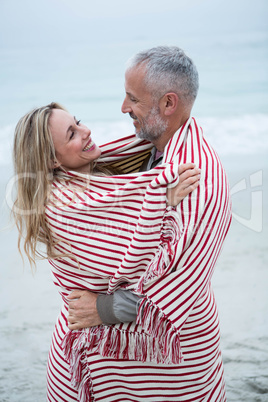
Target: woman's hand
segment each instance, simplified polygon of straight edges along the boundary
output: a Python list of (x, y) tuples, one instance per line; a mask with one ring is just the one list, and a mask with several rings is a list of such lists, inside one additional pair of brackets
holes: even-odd
[(178, 185), (174, 187), (167, 190), (167, 201), (169, 206), (175, 206), (179, 204), (187, 195), (198, 187), (200, 183), (200, 174), (201, 170), (198, 168), (196, 168), (194, 163), (188, 163), (179, 165), (178, 169), (179, 175), (179, 181)]

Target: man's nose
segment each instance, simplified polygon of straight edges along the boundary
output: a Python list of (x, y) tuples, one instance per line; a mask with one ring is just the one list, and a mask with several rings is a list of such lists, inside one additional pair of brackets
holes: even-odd
[(122, 113), (130, 113), (132, 110), (130, 106), (126, 97), (125, 98), (122, 105), (121, 109)]

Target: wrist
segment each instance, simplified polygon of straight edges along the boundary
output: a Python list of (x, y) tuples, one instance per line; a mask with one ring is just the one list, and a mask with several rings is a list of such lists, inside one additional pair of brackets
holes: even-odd
[(96, 309), (101, 320), (104, 324), (109, 325), (117, 323), (121, 323), (120, 322), (115, 315), (114, 310), (114, 295), (98, 294), (97, 298), (96, 299)]

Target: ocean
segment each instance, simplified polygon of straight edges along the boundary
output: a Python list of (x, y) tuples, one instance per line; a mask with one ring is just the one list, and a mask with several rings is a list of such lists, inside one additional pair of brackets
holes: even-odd
[[(239, 402), (268, 401), (268, 286), (267, 229), (268, 194), (267, 190), (268, 156), (268, 37), (267, 30), (248, 34), (229, 33), (199, 37), (186, 36), (171, 43), (181, 46), (196, 63), (200, 76), (200, 90), (193, 113), (222, 160), (230, 180), (233, 206), (233, 223), (215, 271), (213, 282), (220, 313), (223, 357), (228, 401)], [(0, 289), (1, 298), (0, 309), (0, 401), (5, 402), (45, 402), (45, 383), (46, 361), (53, 326), (60, 308), (60, 301), (51, 279), (49, 265), (46, 261), (39, 262), (34, 276), (25, 260), (24, 266), (17, 250), (17, 232), (9, 218), (12, 195), (9, 190), (12, 177), (12, 144), (14, 128), (19, 118), (31, 108), (55, 101), (59, 102), (91, 128), (93, 139), (99, 144), (133, 132), (131, 119), (121, 113), (121, 105), (124, 95), (124, 72), (126, 60), (137, 51), (159, 44), (145, 39), (89, 44), (81, 42), (60, 47), (56, 41), (45, 44), (0, 48), (0, 138), (1, 250)]]

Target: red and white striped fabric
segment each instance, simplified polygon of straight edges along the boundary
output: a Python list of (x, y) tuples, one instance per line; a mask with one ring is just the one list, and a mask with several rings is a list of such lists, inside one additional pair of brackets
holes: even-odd
[[(54, 182), (51, 200), (46, 209), (47, 220), (58, 241), (56, 249), (67, 256), (50, 261), (55, 283), (63, 299), (63, 306), (54, 331), (48, 363), (48, 401), (158, 401), (226, 401), (222, 361), (219, 345), (220, 336), (217, 309), (211, 285), (211, 277), (231, 221), (231, 210), (228, 183), (224, 170), (216, 153), (208, 144), (194, 118), (190, 118), (172, 138), (166, 146), (162, 165), (150, 171), (109, 177), (93, 176), (87, 177), (70, 171), (68, 183), (60, 178)], [(66, 297), (73, 289), (88, 289), (95, 292), (113, 293), (118, 288), (128, 289), (146, 296), (140, 305), (137, 322), (107, 326), (103, 325), (79, 331), (69, 331), (67, 325), (67, 304)], [(201, 169), (201, 185), (175, 208), (166, 206), (166, 188), (168, 183), (177, 184), (178, 163), (193, 162)], [(100, 163), (119, 161), (148, 149), (150, 144), (130, 136), (103, 146)]]

